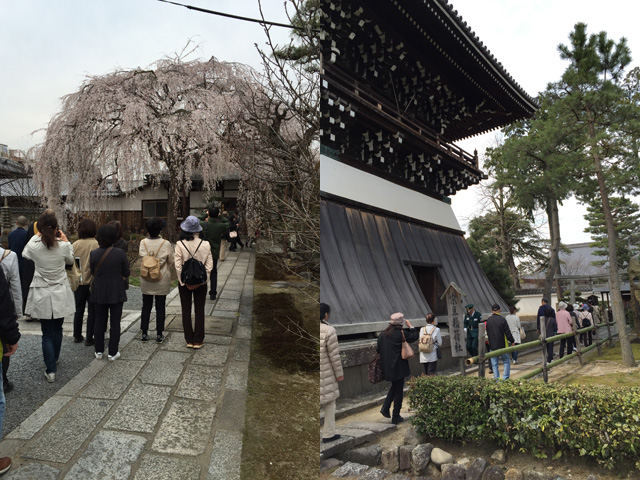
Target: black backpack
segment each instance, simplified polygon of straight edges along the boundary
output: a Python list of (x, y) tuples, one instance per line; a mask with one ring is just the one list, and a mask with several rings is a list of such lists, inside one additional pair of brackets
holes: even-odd
[(194, 257), (203, 241), (202, 239), (193, 254), (192, 254), (183, 242), (181, 242), (184, 247), (191, 256), (191, 257), (183, 263), (181, 274), (181, 280), (184, 285), (199, 285), (207, 282), (207, 272), (203, 263), (195, 258)]

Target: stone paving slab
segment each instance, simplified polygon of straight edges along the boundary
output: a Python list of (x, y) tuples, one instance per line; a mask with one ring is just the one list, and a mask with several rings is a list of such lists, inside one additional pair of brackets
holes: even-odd
[(213, 404), (184, 399), (176, 399), (171, 405), (168, 412), (162, 422), (153, 442), (152, 450), (156, 452), (191, 457), (203, 454), (211, 433), (211, 428), (217, 407)]
[(222, 403), (219, 408), (217, 418), (218, 416), (217, 428), (221, 430), (242, 432), (245, 425), (245, 411), (247, 391), (233, 390), (225, 390)]
[(355, 442), (353, 437), (347, 436), (341, 436), (340, 438), (332, 442), (326, 443), (320, 442), (320, 458), (323, 459), (332, 457), (339, 453), (355, 448)]
[(160, 416), (170, 396), (171, 389), (167, 387), (134, 383), (105, 425), (105, 428), (120, 430), (131, 432), (153, 433)]
[(213, 335), (217, 334), (226, 335), (230, 335), (232, 332), (233, 324), (233, 320), (236, 314), (235, 312), (222, 312), (230, 315), (218, 315), (217, 313), (213, 316), (205, 316), (205, 335)]
[(397, 430), (397, 426), (393, 424), (388, 423), (370, 422), (352, 422), (344, 426), (349, 429), (357, 429), (366, 430), (378, 433), (385, 433), (389, 431)]
[(147, 384), (151, 384), (171, 386), (175, 385), (182, 374), (185, 363), (190, 355), (185, 347), (183, 352), (168, 351), (160, 350), (156, 354), (143, 370), (140, 376), (140, 381)]
[(253, 321), (252, 316), (251, 314), (240, 314), (238, 318), (238, 325), (247, 326), (248, 326), (252, 325)]
[(10, 471), (3, 476), (3, 480), (58, 480), (60, 474), (60, 470), (46, 464), (32, 463), (16, 467), (14, 461), (14, 465)]
[(107, 365), (106, 362), (96, 359), (89, 363), (84, 369), (56, 393), (59, 395), (67, 395), (72, 396), (76, 394), (80, 391)]
[(26, 440), (30, 439), (41, 430), (43, 426), (60, 411), (72, 398), (71, 396), (55, 395), (49, 399), (6, 437), (12, 439), (22, 439)]
[(232, 336), (214, 335), (205, 336), (204, 344), (206, 345), (202, 349), (198, 350), (198, 354), (206, 349), (208, 344), (223, 345), (229, 346), (232, 341)]
[(240, 480), (240, 470), (242, 443), (242, 433), (236, 432), (228, 432), (220, 429), (215, 436), (214, 443), (213, 454), (207, 475), (207, 480)]
[(236, 339), (234, 347), (233, 360), (237, 362), (249, 362), (250, 358), (251, 347), (251, 343), (250, 339)]
[(239, 306), (239, 299), (219, 299), (215, 305), (215, 310), (231, 311), (235, 314), (238, 310)]
[[(227, 319), (232, 320), (237, 317), (237, 311), (232, 311), (216, 310), (214, 309), (211, 314), (211, 317), (218, 319)], [(208, 318), (205, 316), (205, 332), (207, 329), (207, 322)], [(228, 328), (230, 329), (219, 333), (230, 333), (232, 329)], [(233, 326), (230, 322), (229, 327)]]
[(230, 362), (228, 366), (226, 382), (226, 388), (232, 390), (247, 390), (248, 372), (248, 363), (242, 362)]
[(238, 325), (237, 327), (236, 334), (236, 338), (241, 339), (251, 339), (252, 327), (250, 326)]
[(125, 360), (135, 360), (146, 361), (157, 351), (157, 345), (154, 337), (151, 337), (152, 340), (148, 342), (143, 342), (139, 339), (139, 335), (137, 333), (133, 341), (129, 342), (127, 346), (121, 350), (121, 358)]
[(197, 354), (194, 355), (191, 362), (192, 365), (224, 366), (228, 358), (230, 349), (228, 345), (211, 345), (207, 344), (202, 348), (198, 350)]
[(355, 446), (360, 445), (366, 442), (371, 441), (377, 438), (377, 433), (369, 430), (355, 429), (347, 428), (349, 427), (340, 426), (336, 428), (336, 433), (342, 436), (353, 437)]
[(227, 291), (237, 291), (242, 292), (243, 288), (243, 284), (241, 283), (230, 283), (232, 284), (227, 283), (224, 287)]
[(134, 480), (188, 480), (199, 479), (201, 475), (201, 465), (195, 461), (164, 456), (144, 454), (142, 457), (139, 468), (135, 474)]
[[(217, 313), (213, 316), (205, 315), (205, 335), (222, 334), (232, 334), (233, 321), (236, 317), (236, 311), (231, 312), (221, 311), (222, 315)], [(167, 322), (165, 328), (165, 330), (174, 332), (179, 335), (180, 335), (181, 341), (184, 341), (182, 320), (180, 315), (176, 315), (171, 318), (167, 317)]]
[(220, 393), (222, 380), (223, 369), (219, 368), (199, 365), (188, 365), (184, 373), (182, 379), (175, 394), (177, 397), (212, 402), (216, 400)]
[[(119, 359), (110, 363), (81, 391), (80, 395), (84, 397), (112, 399), (117, 399), (129, 386), (133, 380), (143, 367), (145, 362)], [(94, 361), (109, 362), (103, 358), (102, 360), (96, 360)]]
[(132, 467), (142, 453), (147, 440), (141, 436), (109, 431), (100, 431), (92, 440), (82, 455), (66, 476), (64, 480), (85, 480), (89, 479), (118, 480), (129, 478)]
[(22, 455), (21, 457), (60, 463), (65, 463), (69, 461), (101, 421), (113, 405), (113, 401), (82, 398), (78, 398), (71, 403), (62, 414), (53, 424), (44, 430), (43, 434), (34, 441)]
[(241, 291), (233, 291), (224, 289), (221, 294), (220, 292), (219, 298), (222, 299), (226, 299), (239, 300), (241, 296)]

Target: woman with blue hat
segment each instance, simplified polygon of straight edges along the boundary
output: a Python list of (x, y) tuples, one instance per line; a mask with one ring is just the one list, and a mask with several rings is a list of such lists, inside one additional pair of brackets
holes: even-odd
[[(207, 278), (213, 268), (213, 260), (210, 243), (200, 238), (202, 227), (197, 217), (189, 215), (180, 225), (181, 230), (179, 239), (175, 249), (175, 266), (179, 283), (178, 287), (181, 304), (183, 329), (187, 348), (200, 349), (204, 344), (204, 310), (207, 294)], [(195, 325), (192, 324), (191, 313), (193, 303), (195, 310)]]

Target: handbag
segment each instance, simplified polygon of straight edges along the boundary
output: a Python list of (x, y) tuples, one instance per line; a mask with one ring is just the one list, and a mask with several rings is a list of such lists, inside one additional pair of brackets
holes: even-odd
[(402, 359), (408, 359), (414, 356), (414, 352), (412, 348), (406, 341), (403, 330), (402, 332), (401, 330), (403, 339), (401, 353)]
[(521, 341), (523, 341), (525, 339), (526, 335), (526, 333), (523, 327), (521, 325), (520, 330)]
[(437, 359), (442, 359), (443, 357), (443, 355), (440, 347), (436, 344), (434, 344), (435, 350), (436, 348)]
[(74, 259), (73, 264), (69, 265), (65, 265), (66, 272), (69, 285), (72, 291), (75, 292), (80, 284), (81, 276), (81, 272)]
[(230, 231), (229, 234), (229, 238), (231, 238), (232, 239), (237, 238), (238, 234), (236, 231)]
[(380, 359), (379, 354), (376, 353), (375, 358), (369, 363), (368, 368), (368, 377), (370, 383), (375, 384), (382, 382), (384, 380), (384, 376)]

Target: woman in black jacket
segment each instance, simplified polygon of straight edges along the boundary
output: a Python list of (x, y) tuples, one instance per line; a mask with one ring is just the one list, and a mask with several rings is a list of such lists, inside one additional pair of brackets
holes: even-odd
[[(411, 325), (409, 321), (404, 319), (403, 313), (395, 313), (391, 316), (390, 325), (378, 336), (377, 351), (379, 353), (385, 380), (390, 381), (391, 385), (386, 398), (381, 409), (381, 414), (387, 418), (391, 418), (394, 425), (404, 420), (400, 415), (403, 399), (404, 378), (410, 375), (410, 369), (408, 361), (401, 356), (402, 344), (405, 341), (410, 343), (418, 340), (419, 336), (418, 330)], [(390, 407), (393, 402), (393, 417), (390, 413)], [(405, 323), (409, 329), (402, 329)]]
[(90, 252), (90, 267), (93, 278), (91, 300), (95, 305), (95, 327), (94, 331), (95, 351), (96, 358), (102, 359), (104, 350), (104, 339), (108, 317), (110, 317), (110, 333), (108, 358), (113, 361), (119, 358), (120, 323), (123, 309), (123, 304), (127, 299), (123, 278), (130, 275), (129, 263), (125, 251), (114, 247), (118, 239), (118, 233), (114, 226), (107, 224), (99, 228), (96, 238), (100, 247)]

